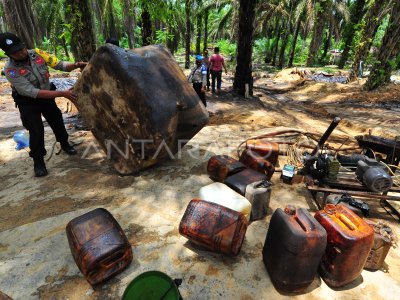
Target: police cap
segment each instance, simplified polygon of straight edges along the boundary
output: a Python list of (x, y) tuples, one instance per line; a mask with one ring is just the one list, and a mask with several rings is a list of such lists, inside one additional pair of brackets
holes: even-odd
[(3, 33), (0, 33), (0, 48), (4, 51), (6, 55), (9, 55), (26, 48), (26, 44), (22, 42), (19, 37), (12, 33), (6, 32)]

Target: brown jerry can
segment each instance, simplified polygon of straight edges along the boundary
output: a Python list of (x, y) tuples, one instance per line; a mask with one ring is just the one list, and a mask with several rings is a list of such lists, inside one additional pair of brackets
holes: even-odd
[(247, 186), (255, 182), (263, 181), (268, 180), (268, 177), (264, 174), (256, 171), (252, 169), (246, 169), (229, 177), (225, 179), (224, 183), (237, 192), (243, 196), (245, 196)]
[(278, 160), (279, 154), (279, 144), (274, 142), (270, 142), (259, 139), (255, 139), (257, 140), (250, 140), (246, 141), (246, 149), (252, 150), (252, 151), (256, 152), (266, 160), (273, 164), (274, 165), (276, 165)]
[(368, 221), (368, 224), (373, 228), (374, 232), (374, 242), (371, 250), (368, 256), (364, 269), (371, 270), (378, 270), (382, 268), (385, 259), (392, 245), (392, 236), (393, 234), (391, 228), (384, 224), (377, 223), (377, 224)]
[(332, 287), (341, 287), (354, 281), (361, 273), (373, 244), (374, 236), (373, 230), (364, 220), (359, 217), (350, 209), (344, 205), (340, 204), (336, 205), (331, 204), (327, 204), (323, 210), (316, 212), (315, 217), (318, 222), (324, 227), (327, 232), (327, 246), (320, 265), (320, 275), (327, 284)]
[(211, 179), (218, 182), (223, 182), (227, 177), (243, 170), (247, 167), (244, 164), (233, 158), (229, 156), (225, 155), (215, 155), (209, 159), (207, 167), (207, 171)]
[(193, 199), (188, 205), (179, 226), (179, 233), (183, 236), (187, 238), (192, 242), (209, 250), (215, 252), (235, 256), (239, 253), (244, 239), (248, 224), (247, 218), (243, 214), (220, 205), (198, 199)]
[(120, 272), (130, 264), (132, 260), (132, 249), (123, 231), (120, 226), (111, 214), (106, 209), (98, 208), (74, 219), (67, 224), (66, 231), (71, 252), (78, 267), (87, 280), (91, 285), (95, 285), (104, 281)]
[(313, 281), (318, 270), (319, 265), (327, 243), (327, 234), (325, 230), (310, 214), (305, 208), (296, 208), (288, 204), (284, 211), (279, 208), (273, 214), (270, 222), (263, 250), (263, 260), (272, 281), (275, 287), (278, 291), (289, 293), (300, 292), (304, 291)]
[(275, 168), (273, 164), (264, 158), (256, 152), (249, 149), (245, 149), (242, 153), (239, 160), (245, 165), (249, 168), (250, 168), (258, 172), (263, 173), (267, 175), (267, 179), (270, 180), (275, 170)]

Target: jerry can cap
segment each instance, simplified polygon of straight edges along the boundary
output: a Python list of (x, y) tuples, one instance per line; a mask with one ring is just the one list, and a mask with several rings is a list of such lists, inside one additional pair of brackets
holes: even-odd
[(287, 205), (284, 210), (285, 213), (289, 215), (295, 215), (296, 213), (296, 207), (293, 205)]
[(324, 211), (328, 214), (332, 215), (336, 214), (336, 206), (333, 204), (326, 204), (326, 207), (325, 205)]

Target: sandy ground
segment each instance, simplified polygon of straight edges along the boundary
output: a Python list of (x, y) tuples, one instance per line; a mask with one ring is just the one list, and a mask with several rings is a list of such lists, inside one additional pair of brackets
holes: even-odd
[[(16, 130), (22, 129), (18, 114), (9, 95), (11, 90), (6, 82), (0, 85), (0, 285), (0, 290), (15, 299), (119, 299), (129, 282), (144, 271), (159, 270), (184, 281), (180, 289), (183, 299), (283, 299), (289, 296), (279, 294), (274, 288), (262, 262), (261, 252), (271, 216), (250, 225), (240, 254), (233, 258), (196, 249), (178, 233), (178, 225), (189, 201), (197, 195), (199, 188), (212, 182), (206, 174), (206, 164), (209, 157), (215, 154), (234, 154), (237, 144), (244, 139), (280, 127), (293, 127), (319, 133), (326, 129), (334, 115), (339, 115), (344, 119), (335, 131), (333, 139), (365, 133), (371, 128), (374, 134), (392, 137), (400, 135), (399, 95), (400, 87), (392, 85), (372, 93), (363, 92), (360, 83), (356, 82), (347, 85), (307, 82), (293, 91), (281, 94), (268, 92), (262, 89), (255, 89), (255, 97), (246, 100), (230, 92), (231, 77), (227, 75), (224, 79), (223, 94), (219, 96), (207, 94), (211, 118), (209, 125), (202, 129), (184, 148), (180, 158), (159, 165), (136, 176), (119, 177), (108, 164), (104, 153), (96, 150), (98, 144), (90, 132), (78, 130), (74, 127), (76, 120), (65, 115), (65, 121), (73, 142), (78, 143), (79, 156), (69, 157), (65, 154), (53, 155), (47, 163), (49, 176), (37, 179), (33, 177), (32, 163), (25, 151), (15, 151), (12, 136)], [(103, 285), (92, 288), (82, 276), (72, 258), (65, 233), (65, 227), (69, 220), (98, 207), (107, 208), (120, 223), (133, 247), (134, 260), (129, 268)], [(386, 262), (388, 271), (364, 272), (356, 282), (337, 290), (331, 289), (317, 277), (306, 293), (294, 297), (302, 299), (396, 299), (400, 293), (400, 249), (390, 249)], [(303, 184), (287, 185), (282, 183), (277, 172), (272, 179), (274, 184), (270, 207), (272, 211), (287, 204), (294, 204), (314, 212), (318, 209)], [(399, 222), (371, 199), (372, 220), (382, 219), (389, 223), (396, 235), (400, 236)], [(256, 85), (262, 87), (272, 84), (279, 87), (292, 79), (284, 77), (280, 83), (261, 76)], [(51, 150), (55, 140), (51, 130), (46, 126), (46, 149)], [(60, 101), (59, 106), (64, 109), (66, 102)], [(280, 157), (281, 164), (285, 163), (285, 157)]]

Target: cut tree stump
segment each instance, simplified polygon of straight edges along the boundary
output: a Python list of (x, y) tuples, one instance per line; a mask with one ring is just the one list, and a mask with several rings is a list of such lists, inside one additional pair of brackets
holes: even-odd
[(82, 117), (91, 129), (94, 135), (106, 152), (116, 170), (122, 175), (134, 174), (161, 161), (170, 159), (197, 133), (208, 123), (208, 113), (193, 88), (188, 82), (184, 74), (169, 51), (161, 46), (148, 46), (131, 50), (125, 50), (113, 45), (108, 44), (99, 48), (90, 60), (76, 84), (74, 90), (78, 97), (75, 103)]

